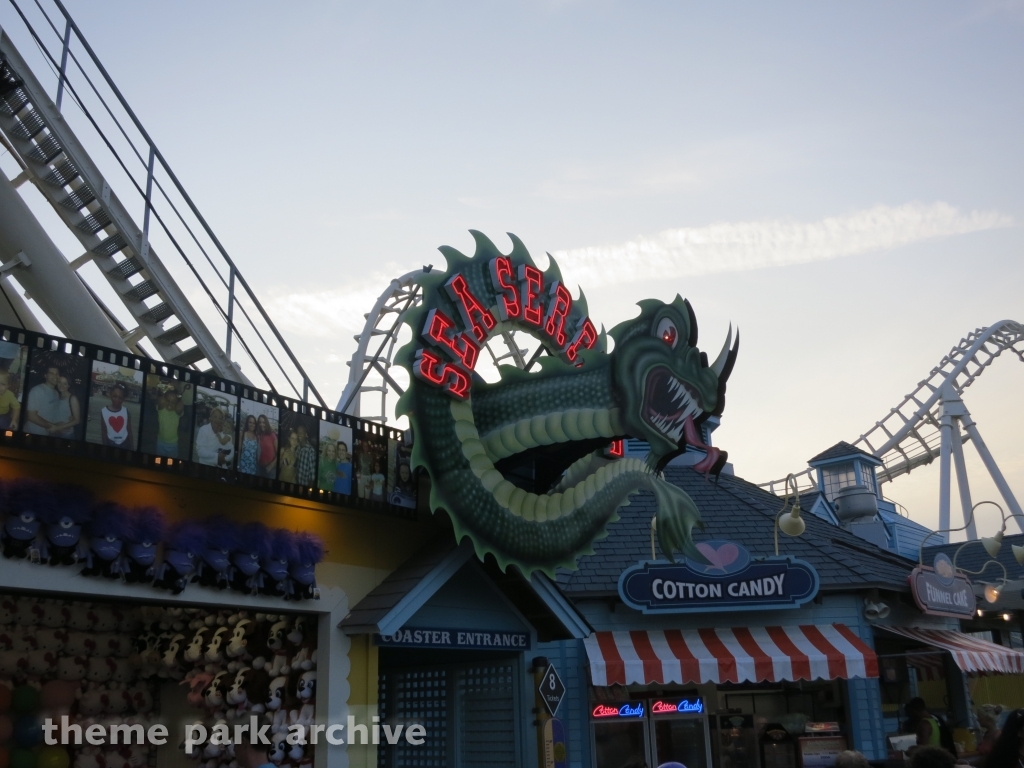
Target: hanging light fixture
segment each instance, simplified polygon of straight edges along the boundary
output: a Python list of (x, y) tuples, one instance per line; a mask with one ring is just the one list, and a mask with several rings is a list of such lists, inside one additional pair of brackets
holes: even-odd
[[(802, 535), (806, 528), (806, 524), (801, 515), (801, 510), (796, 478), (791, 472), (787, 477), (785, 482), (786, 492), (782, 509), (775, 516), (774, 527), (775, 555), (779, 555), (778, 534), (779, 529), (788, 536), (795, 537)], [(789, 505), (791, 496), (794, 500), (791, 509)]]
[(985, 599), (988, 603), (993, 604), (997, 602), (1001, 593), (1001, 586), (997, 586), (992, 584), (988, 584), (985, 586), (984, 593)]
[(981, 540), (982, 545), (991, 558), (996, 558), (1001, 548), (1004, 534), (1004, 530), (1000, 530), (993, 537), (983, 537)]
[(1024, 565), (1024, 546), (1012, 545), (1012, 551), (1013, 555), (1016, 560), (1020, 565)]

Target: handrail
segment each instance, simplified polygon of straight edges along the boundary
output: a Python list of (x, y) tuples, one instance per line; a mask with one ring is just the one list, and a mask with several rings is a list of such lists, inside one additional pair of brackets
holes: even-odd
[[(271, 390), (278, 390), (260, 361), (259, 356), (269, 355), (289, 386), (305, 401), (311, 395), (325, 408), (325, 402), (247, 281), (124, 96), (61, 0), (51, 0), (66, 22), (63, 36), (39, 0), (33, 0), (62, 47), (59, 63), (16, 0), (8, 0), (58, 77), (58, 96), (71, 95), (116, 162), (146, 203), (143, 229), (148, 230), (148, 220), (151, 213), (211, 303), (215, 312), (226, 325), (226, 350), (229, 356), (233, 338), (237, 338), (245, 353), (252, 361)], [(68, 71), (70, 57), (109, 117), (143, 167), (147, 166), (146, 188), (156, 187), (175, 216), (174, 226), (183, 228), (203, 255), (207, 264), (227, 292), (227, 308), (219, 301), (177, 238), (133, 173), (77, 92)], [(80, 44), (103, 81), (145, 144), (149, 157), (145, 158), (119, 118), (70, 46), (73, 38)], [(214, 262), (187, 219), (155, 175), (157, 170), (167, 175), (172, 187), (224, 262), (226, 275)], [(251, 347), (236, 321), (243, 318), (260, 343), (259, 349)], [(301, 379), (301, 392), (278, 357), (281, 351)], [(257, 325), (257, 318), (265, 324), (280, 349), (276, 353)], [(258, 317), (252, 317), (240, 298), (246, 298), (255, 309)], [(235, 315), (236, 306), (241, 318)]]

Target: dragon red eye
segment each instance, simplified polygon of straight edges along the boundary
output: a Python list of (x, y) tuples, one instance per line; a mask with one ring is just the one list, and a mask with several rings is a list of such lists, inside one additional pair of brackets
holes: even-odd
[(678, 333), (675, 325), (669, 318), (663, 318), (658, 324), (656, 331), (656, 336), (671, 347), (675, 348), (678, 338)]

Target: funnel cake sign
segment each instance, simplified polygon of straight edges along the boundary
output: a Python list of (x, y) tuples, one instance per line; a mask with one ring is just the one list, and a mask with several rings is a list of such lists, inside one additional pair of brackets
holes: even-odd
[(754, 560), (742, 545), (727, 541), (697, 542), (696, 547), (708, 562), (700, 563), (688, 558), (680, 563), (647, 561), (624, 570), (619, 580), (619, 594), (627, 605), (648, 614), (730, 611), (746, 608), (769, 609), (795, 608), (813, 599), (817, 593), (819, 584), (817, 572), (808, 563), (788, 557), (772, 557)]

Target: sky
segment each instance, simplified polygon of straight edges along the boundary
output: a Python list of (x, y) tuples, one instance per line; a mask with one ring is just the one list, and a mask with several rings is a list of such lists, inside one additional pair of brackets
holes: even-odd
[[(329, 402), (340, 396), (363, 317), (392, 278), (425, 264), (441, 264), (440, 244), (472, 251), (469, 229), (480, 229), (506, 251), (513, 231), (540, 260), (549, 251), (588, 298), (591, 317), (607, 327), (635, 315), (638, 299), (688, 297), (699, 319), (702, 346), (714, 357), (731, 323), (740, 328), (742, 344), (715, 444), (727, 450), (738, 474), (757, 483), (780, 478), (840, 439), (852, 441), (886, 415), (967, 332), (1006, 319), (1024, 321), (1024, 149), (1024, 3), (712, 3), (527, 0), (520, 2), (88, 2), (69, 0), (70, 12)], [(965, 402), (1013, 489), (1024, 499), (1024, 369), (1016, 357), (1003, 356), (965, 394)], [(937, 525), (938, 463), (882, 488), (924, 525)], [(971, 446), (966, 447), (973, 498), (1001, 501)], [(2, 4), (0, 24), (25, 39), (9, 4)], [(998, 528), (998, 516), (988, 504), (979, 515), (983, 534)], [(55, 231), (54, 239), (74, 259), (75, 245)]]

